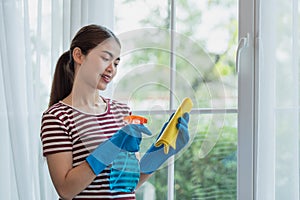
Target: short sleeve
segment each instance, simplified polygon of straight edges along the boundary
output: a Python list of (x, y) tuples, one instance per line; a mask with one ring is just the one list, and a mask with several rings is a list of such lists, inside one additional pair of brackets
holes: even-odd
[(44, 113), (42, 118), (41, 127), (41, 131), (40, 135), (42, 143), (43, 149), (43, 155), (46, 156), (50, 154), (59, 153), (59, 152), (72, 151), (72, 142), (71, 138), (68, 133), (66, 126), (54, 115), (49, 113)]

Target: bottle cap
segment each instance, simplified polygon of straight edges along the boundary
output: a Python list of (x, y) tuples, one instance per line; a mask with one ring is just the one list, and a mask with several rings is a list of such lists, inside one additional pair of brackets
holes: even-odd
[(147, 123), (147, 119), (141, 116), (135, 115), (128, 115), (130, 116), (125, 116), (124, 119), (125, 123), (132, 124), (143, 124)]

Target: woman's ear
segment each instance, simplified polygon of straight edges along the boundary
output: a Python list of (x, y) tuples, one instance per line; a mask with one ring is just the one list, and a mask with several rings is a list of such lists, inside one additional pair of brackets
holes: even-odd
[(75, 63), (79, 64), (80, 66), (82, 63), (84, 58), (84, 54), (83, 56), (81, 49), (79, 47), (75, 47), (73, 50), (72, 55)]

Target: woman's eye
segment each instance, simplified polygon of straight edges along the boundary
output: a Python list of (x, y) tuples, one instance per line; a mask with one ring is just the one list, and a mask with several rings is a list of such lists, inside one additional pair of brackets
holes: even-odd
[(101, 58), (105, 61), (109, 61), (109, 58), (103, 57)]

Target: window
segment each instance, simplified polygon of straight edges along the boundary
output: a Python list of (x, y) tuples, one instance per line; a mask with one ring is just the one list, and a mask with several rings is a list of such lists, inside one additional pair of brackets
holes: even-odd
[(159, 199), (176, 199), (236, 199), (237, 193), (237, 95), (237, 76), (235, 72), (235, 54), (238, 38), (237, 1), (201, 1), (191, 0), (173, 1), (126, 0), (122, 1), (115, 1), (115, 30), (122, 42), (122, 61), (113, 88), (113, 97), (129, 104), (135, 114), (140, 114), (149, 118), (148, 126), (156, 135), (150, 138), (143, 138), (142, 149), (146, 151), (147, 147), (155, 140), (162, 126), (184, 97), (192, 98), (194, 105), (191, 115), (190, 129), (192, 144), (180, 154), (175, 157), (175, 165), (170, 162), (161, 167), (143, 188), (137, 192), (137, 199), (146, 199), (142, 196), (147, 195), (147, 199), (159, 197)]

